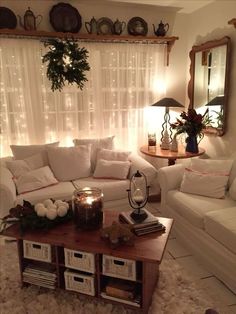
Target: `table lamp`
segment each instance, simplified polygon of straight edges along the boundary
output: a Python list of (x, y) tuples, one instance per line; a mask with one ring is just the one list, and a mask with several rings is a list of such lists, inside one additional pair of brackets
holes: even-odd
[(170, 126), (170, 119), (169, 108), (172, 107), (185, 107), (173, 98), (163, 98), (152, 105), (152, 106), (161, 107), (165, 107), (164, 121), (162, 125), (161, 138), (161, 149), (169, 149), (170, 142), (172, 141), (172, 130)]

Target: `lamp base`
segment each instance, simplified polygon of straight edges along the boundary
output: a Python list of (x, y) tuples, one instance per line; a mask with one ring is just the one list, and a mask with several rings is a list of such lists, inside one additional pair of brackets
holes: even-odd
[(135, 222), (139, 223), (145, 220), (147, 217), (148, 216), (146, 212), (143, 210), (139, 208), (140, 209), (135, 209), (130, 215), (130, 216)]

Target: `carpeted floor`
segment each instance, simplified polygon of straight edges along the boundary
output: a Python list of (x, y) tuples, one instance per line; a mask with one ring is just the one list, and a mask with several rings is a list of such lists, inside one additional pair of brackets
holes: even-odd
[[(126, 314), (135, 312), (126, 309), (122, 306), (117, 306), (73, 293), (60, 290), (54, 291), (34, 286), (21, 289), (20, 285), (16, 243), (9, 243), (5, 245), (0, 245), (0, 314), (7, 314), (13, 313), (22, 314), (68, 314), (72, 313), (81, 314), (105, 314), (112, 313), (116, 314), (121, 313)], [(214, 308), (218, 310), (220, 314), (229, 314), (229, 310), (222, 308), (218, 303), (217, 299), (213, 300), (207, 295), (207, 291), (201, 290), (186, 274), (174, 260), (164, 259), (161, 265), (159, 283), (153, 295), (153, 301), (149, 311), (150, 314), (203, 314), (207, 308)]]

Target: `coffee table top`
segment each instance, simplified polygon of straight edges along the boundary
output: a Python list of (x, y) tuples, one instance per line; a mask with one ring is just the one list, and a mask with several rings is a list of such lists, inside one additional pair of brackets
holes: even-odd
[[(19, 229), (19, 225), (15, 224), (6, 229), (2, 234), (6, 236), (26, 240), (65, 247), (69, 249), (85, 251), (95, 253), (106, 254), (122, 258), (144, 261), (161, 263), (165, 248), (173, 222), (173, 219), (159, 217), (159, 221), (166, 226), (165, 232), (156, 232), (149, 234), (135, 237), (134, 246), (129, 246), (123, 243), (119, 248), (112, 249), (107, 242), (101, 239), (100, 234), (100, 230), (90, 230), (88, 231), (76, 229), (74, 223), (70, 222), (59, 225), (47, 231), (43, 230), (28, 231), (21, 234)], [(104, 210), (104, 221), (103, 225), (106, 226), (110, 225), (114, 221), (118, 221), (118, 216), (119, 212)]]

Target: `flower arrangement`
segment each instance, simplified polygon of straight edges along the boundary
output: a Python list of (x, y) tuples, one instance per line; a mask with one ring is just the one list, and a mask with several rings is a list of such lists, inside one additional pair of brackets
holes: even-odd
[(207, 123), (208, 116), (207, 118), (208, 108), (202, 116), (202, 114), (198, 114), (195, 109), (188, 109), (188, 111), (187, 112), (183, 111), (180, 115), (181, 119), (177, 118), (176, 122), (171, 124), (171, 128), (175, 130), (176, 130), (176, 135), (183, 133), (187, 133), (189, 137), (190, 136), (198, 136), (202, 137), (203, 135), (202, 131), (206, 128)]
[(64, 222), (71, 220), (73, 217), (73, 212), (71, 206), (66, 202), (60, 200), (54, 201), (50, 199), (43, 201), (43, 203), (39, 203), (34, 206), (29, 202), (24, 200), (23, 205), (19, 205), (19, 204), (15, 207), (10, 209), (8, 215), (1, 219), (2, 221), (0, 225), (0, 232), (4, 231), (8, 224), (18, 222), (22, 232), (26, 230), (44, 229), (48, 229), (57, 225)]

